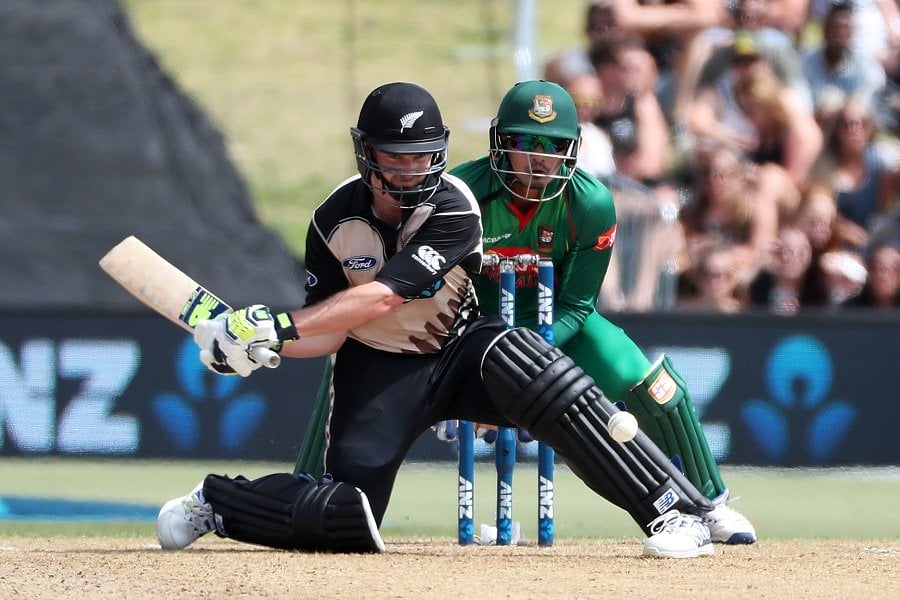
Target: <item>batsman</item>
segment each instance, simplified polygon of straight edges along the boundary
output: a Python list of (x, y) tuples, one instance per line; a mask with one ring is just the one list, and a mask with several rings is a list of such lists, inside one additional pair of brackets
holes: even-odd
[(606, 426), (617, 409), (574, 361), (528, 328), (507, 328), (500, 317), (479, 315), (474, 283), (482, 264), (482, 224), (475, 197), (462, 181), (445, 172), (449, 131), (432, 96), (418, 85), (396, 81), (370, 92), (351, 133), (359, 173), (341, 183), (314, 212), (307, 239), (307, 295), (304, 307), (276, 314), (264, 305), (255, 305), (197, 323), (194, 332), (201, 359), (213, 372), (248, 376), (261, 366), (253, 350), (263, 347), (296, 358), (333, 355), (333, 371), (326, 383), (323, 459), (309, 470), (323, 469), (327, 473), (275, 473), (255, 479), (210, 474), (194, 490), (163, 505), (157, 520), (157, 536), (164, 549), (183, 549), (206, 532), (275, 548), (345, 552), (379, 552), (385, 548), (379, 530), (404, 456), (420, 435), (440, 420), (458, 419), (520, 427), (555, 449), (589, 488), (626, 511), (647, 535), (644, 554), (685, 559), (714, 553), (705, 516), (714, 508), (644, 433), (623, 444), (611, 439)]

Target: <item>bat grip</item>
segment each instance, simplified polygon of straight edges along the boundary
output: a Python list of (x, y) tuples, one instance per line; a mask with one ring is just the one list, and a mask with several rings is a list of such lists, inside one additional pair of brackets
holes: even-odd
[(268, 368), (276, 368), (280, 365), (281, 359), (280, 355), (272, 350), (263, 346), (255, 346), (250, 351), (252, 358), (257, 362)]

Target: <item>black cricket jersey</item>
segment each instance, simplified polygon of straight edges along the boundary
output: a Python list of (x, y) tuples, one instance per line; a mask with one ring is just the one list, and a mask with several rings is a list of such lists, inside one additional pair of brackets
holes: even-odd
[(350, 287), (377, 280), (408, 300), (400, 308), (388, 315), (350, 331), (349, 336), (371, 347), (389, 352), (421, 354), (439, 352), (478, 312), (473, 280), (481, 268), (482, 228), (478, 206), (469, 188), (456, 177), (444, 174), (438, 187), (430, 199), (414, 209), (406, 210), (401, 226), (395, 227), (380, 220), (372, 210), (372, 193), (358, 174), (343, 182), (314, 211), (306, 243), (307, 294), (306, 305), (312, 305)]

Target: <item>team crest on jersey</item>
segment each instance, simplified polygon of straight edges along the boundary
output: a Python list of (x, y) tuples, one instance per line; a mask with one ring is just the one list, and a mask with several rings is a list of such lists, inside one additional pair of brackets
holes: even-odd
[(354, 256), (343, 260), (342, 263), (343, 267), (352, 271), (364, 271), (373, 269), (377, 263), (377, 259), (372, 256)]
[(677, 387), (670, 374), (666, 371), (662, 370), (654, 382), (648, 386), (648, 390), (649, 394), (657, 404), (663, 405), (669, 402), (675, 395)]
[(542, 256), (548, 256), (552, 253), (553, 246), (554, 230), (546, 225), (540, 225), (538, 229), (538, 234), (537, 245), (538, 253)]
[(595, 250), (601, 251), (610, 248), (614, 245), (618, 226), (614, 225), (611, 228), (601, 234), (598, 238), (597, 243), (594, 247)]
[(554, 108), (553, 103), (553, 98), (549, 95), (534, 95), (532, 107), (528, 114), (530, 118), (540, 123), (548, 122), (553, 120), (557, 117), (557, 113)]

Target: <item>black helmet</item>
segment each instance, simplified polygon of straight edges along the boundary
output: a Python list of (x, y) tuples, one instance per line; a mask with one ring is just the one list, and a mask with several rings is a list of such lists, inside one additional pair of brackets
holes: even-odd
[[(380, 86), (370, 93), (361, 107), (357, 127), (351, 129), (358, 168), (364, 182), (372, 189), (371, 177), (373, 173), (380, 178), (384, 188), (405, 207), (412, 208), (427, 200), (434, 192), (447, 165), (447, 153), (449, 130), (443, 123), (440, 111), (434, 98), (423, 88), (412, 83), (396, 82)], [(388, 185), (382, 176), (383, 171), (371, 154), (372, 149), (391, 154), (433, 154), (429, 169), (421, 173), (423, 181), (413, 188), (398, 188)]]

